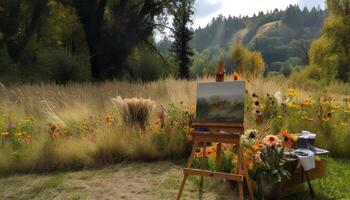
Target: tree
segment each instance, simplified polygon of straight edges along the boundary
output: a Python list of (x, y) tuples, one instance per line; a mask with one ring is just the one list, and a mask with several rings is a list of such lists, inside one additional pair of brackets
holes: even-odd
[(303, 13), (300, 9), (298, 5), (290, 5), (286, 10), (282, 18), (282, 22), (289, 26), (290, 27), (295, 29), (299, 28), (304, 24), (303, 21)]
[(263, 74), (265, 70), (265, 63), (264, 61), (261, 53), (257, 51), (250, 51), (244, 47), (242, 43), (236, 43), (233, 48), (232, 51), (232, 57), (234, 61), (235, 65), (235, 70), (241, 74), (245, 75), (246, 76), (250, 76), (257, 77), (263, 75)]
[(320, 38), (312, 43), (309, 53), (311, 66), (316, 66), (321, 69), (321, 77), (329, 82), (333, 77), (346, 82), (350, 81), (350, 12), (350, 0), (327, 0), (327, 6), (329, 13), (329, 15), (324, 24), (321, 36)]
[(34, 0), (30, 1), (12, 0), (8, 1), (4, 0), (0, 0), (0, 32), (2, 32), (3, 36), (7, 49), (9, 55), (14, 62), (19, 62), (23, 51), (26, 47), (28, 43), (37, 29), (40, 21), (42, 17), (46, 10), (47, 0)]
[[(126, 62), (128, 57), (136, 46), (142, 42), (147, 42), (157, 25), (155, 21), (155, 17), (161, 14), (169, 1), (153, 0), (125, 0), (113, 1), (107, 7), (107, 0), (60, 0), (64, 3), (73, 6), (76, 10), (84, 29), (86, 41), (89, 49), (92, 76), (95, 80), (99, 80), (107, 78), (112, 78), (120, 73), (121, 69)], [(107, 9), (108, 15), (105, 14)]]
[(194, 14), (193, 8), (194, 0), (177, 0), (173, 2), (170, 11), (173, 16), (173, 27), (172, 32), (174, 39), (171, 50), (176, 58), (179, 62), (179, 67), (180, 77), (188, 79), (190, 78), (189, 71), (190, 66), (192, 62), (193, 50), (189, 45), (189, 43), (192, 39), (193, 33), (188, 26), (189, 24), (193, 23), (192, 19), (192, 15)]
[(108, 0), (62, 0), (60, 1), (65, 5), (69, 5), (75, 8), (76, 11), (84, 30), (85, 35), (85, 39), (88, 47), (90, 56), (91, 72), (93, 78), (97, 80), (101, 80), (101, 71), (102, 65), (101, 56), (103, 53), (100, 48), (101, 47), (100, 42), (101, 35), (105, 9), (107, 1)]
[(244, 46), (242, 43), (239, 42), (235, 44), (232, 51), (232, 57), (234, 61), (235, 65), (235, 69), (234, 70), (241, 74), (243, 74), (245, 70), (246, 69), (244, 69), (247, 62), (247, 56), (249, 52), (248, 51)]

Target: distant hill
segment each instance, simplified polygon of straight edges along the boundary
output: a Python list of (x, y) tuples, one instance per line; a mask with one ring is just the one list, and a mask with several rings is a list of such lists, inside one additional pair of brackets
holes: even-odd
[[(290, 68), (293, 66), (307, 65), (308, 60), (305, 55), (310, 44), (314, 39), (318, 38), (327, 12), (318, 7), (310, 9), (305, 8), (301, 10), (298, 5), (291, 5), (285, 10), (274, 10), (266, 13), (261, 12), (251, 17), (244, 16), (237, 17), (233, 16), (225, 17), (221, 15), (215, 18), (205, 27), (200, 27), (194, 31), (194, 37), (192, 41), (192, 45), (196, 52), (201, 53), (210, 48), (221, 48), (226, 51), (235, 43), (239, 41), (243, 43), (250, 49), (260, 51), (264, 59), (268, 66), (268, 71), (280, 71), (284, 68)], [(170, 45), (170, 41), (161, 41), (159, 44), (164, 51), (166, 45)]]

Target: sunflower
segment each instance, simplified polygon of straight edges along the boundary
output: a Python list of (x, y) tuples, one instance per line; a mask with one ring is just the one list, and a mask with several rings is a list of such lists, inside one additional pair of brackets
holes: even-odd
[(291, 134), (286, 130), (281, 130), (279, 134), (280, 134), (281, 137), (282, 135), (283, 141), (283, 146), (287, 147), (288, 148), (292, 148), (296, 141), (297, 141), (298, 137), (299, 136)]
[(259, 106), (260, 104), (260, 102), (259, 101), (255, 101), (254, 104), (255, 106)]
[(289, 136), (289, 132), (286, 130), (281, 130), (279, 134), (280, 136), (285, 137)]

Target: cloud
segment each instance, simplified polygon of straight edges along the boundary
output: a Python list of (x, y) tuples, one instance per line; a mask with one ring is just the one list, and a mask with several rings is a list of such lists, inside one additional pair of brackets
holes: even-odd
[(219, 10), (220, 10), (223, 5), (223, 2), (219, 0), (198, 0), (196, 1), (195, 2), (195, 6), (194, 4), (195, 10), (195, 16), (197, 19), (204, 18)]

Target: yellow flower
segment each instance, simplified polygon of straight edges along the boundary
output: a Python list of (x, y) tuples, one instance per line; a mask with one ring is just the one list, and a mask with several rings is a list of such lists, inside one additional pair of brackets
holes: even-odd
[(341, 122), (340, 125), (342, 126), (346, 126), (349, 125), (345, 122)]
[(290, 89), (292, 88), (288, 89), (288, 96), (293, 97), (299, 97), (300, 96), (299, 92), (294, 89)]
[(15, 136), (20, 137), (23, 135), (23, 132), (17, 132), (16, 131)]
[(6, 136), (9, 135), (9, 132), (5, 132), (1, 133), (2, 136)]
[(293, 101), (288, 103), (288, 107), (292, 108), (296, 108), (296, 103)]

